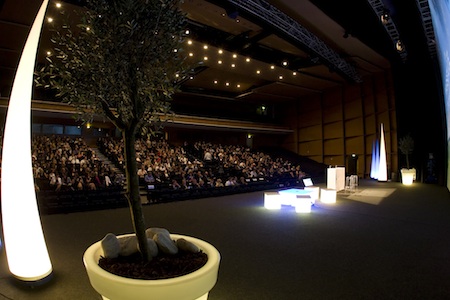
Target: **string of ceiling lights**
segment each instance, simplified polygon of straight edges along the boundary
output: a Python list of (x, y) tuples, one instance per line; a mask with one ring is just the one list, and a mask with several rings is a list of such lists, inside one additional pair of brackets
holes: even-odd
[[(271, 64), (246, 56), (197, 41), (191, 38), (186, 38), (184, 47), (187, 58), (194, 64), (198, 64), (208, 68), (213, 68), (221, 70), (221, 76), (217, 78), (209, 78), (212, 88), (228, 90), (234, 92), (241, 92), (251, 88), (252, 84), (249, 80), (248, 76), (255, 78), (253, 79), (275, 82), (280, 81), (294, 84), (299, 82), (298, 71), (289, 69), (289, 60), (282, 60), (279, 65)], [(55, 12), (49, 9), (46, 19), (47, 23), (56, 23), (54, 18)], [(191, 74), (188, 79), (191, 85), (195, 85), (195, 79), (200, 74)], [(60, 10), (63, 6), (62, 2), (56, 2), (51, 7)], [(53, 54), (51, 50), (46, 49), (42, 49), (47, 57)], [(187, 37), (189, 37), (190, 31), (188, 28), (185, 33)], [(174, 53), (180, 50), (175, 48)], [(178, 73), (174, 76), (178, 77)]]

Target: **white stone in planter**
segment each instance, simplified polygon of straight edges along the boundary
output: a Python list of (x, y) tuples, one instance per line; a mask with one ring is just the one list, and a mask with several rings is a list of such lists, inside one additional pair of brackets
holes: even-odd
[(188, 252), (195, 253), (199, 252), (200, 250), (197, 245), (184, 239), (185, 238), (181, 238), (176, 241), (176, 243), (177, 247), (181, 250)]
[(130, 237), (126, 237), (119, 239), (118, 240), (120, 244), (120, 251), (119, 255), (124, 256), (128, 256), (138, 252), (138, 244), (137, 237), (135, 236), (128, 236)]
[(165, 228), (151, 227), (146, 230), (146, 236), (153, 239), (154, 235), (158, 233), (162, 233), (167, 235), (170, 236), (170, 232), (166, 229)]
[(104, 255), (104, 257), (109, 258), (117, 258), (119, 255), (121, 248), (120, 243), (116, 236), (111, 233), (109, 233), (105, 235), (105, 236), (101, 241), (101, 245), (103, 249)]
[(169, 254), (177, 254), (178, 252), (178, 248), (175, 242), (171, 239), (170, 235), (168, 235), (164, 233), (158, 233), (153, 236), (153, 239), (156, 243), (159, 249), (163, 252)]

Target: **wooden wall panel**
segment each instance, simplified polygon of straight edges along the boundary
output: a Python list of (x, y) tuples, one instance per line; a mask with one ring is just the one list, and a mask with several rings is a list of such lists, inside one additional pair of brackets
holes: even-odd
[(362, 136), (358, 136), (360, 137), (348, 138), (345, 140), (345, 144), (347, 155), (354, 154), (362, 155), (365, 153), (364, 150), (364, 142), (365, 144), (364, 137)]
[(358, 117), (360, 117), (362, 113), (362, 106), (361, 99), (358, 99), (358, 101), (354, 101), (346, 103), (345, 102), (344, 111), (345, 119), (350, 119)]
[(324, 140), (324, 155), (343, 155), (344, 153), (344, 139), (342, 138), (338, 138), (340, 139), (336, 139)]
[(363, 136), (364, 134), (364, 126), (363, 119), (361, 116), (360, 118), (349, 120), (345, 122), (345, 133), (346, 137)]
[(299, 154), (305, 156), (310, 156), (311, 154), (315, 155), (319, 155), (321, 156), (323, 155), (322, 148), (322, 140), (316, 140), (318, 141), (303, 142), (299, 144)]
[(342, 138), (344, 136), (342, 122), (335, 122), (333, 123), (329, 123), (324, 125), (323, 129), (324, 135), (324, 139)]
[(315, 140), (321, 140), (322, 138), (322, 126), (321, 124), (319, 125), (311, 126), (307, 127), (303, 127), (298, 129), (298, 138), (299, 142)]

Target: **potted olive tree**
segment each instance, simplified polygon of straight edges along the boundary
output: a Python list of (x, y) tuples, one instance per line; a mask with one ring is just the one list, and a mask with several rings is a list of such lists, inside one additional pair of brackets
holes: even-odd
[(414, 150), (414, 141), (412, 137), (408, 134), (400, 139), (398, 145), (398, 147), (400, 151), (404, 156), (405, 154), (406, 164), (406, 168), (401, 168), (402, 182), (404, 184), (412, 184), (416, 177), (416, 169), (414, 168), (410, 168), (410, 163), (409, 159)]
[[(189, 68), (185, 63), (181, 48), (186, 28), (186, 18), (179, 8), (180, 0), (87, 0), (85, 6), (77, 9), (78, 14), (70, 16), (71, 20), (79, 20), (79, 24), (72, 27), (69, 21), (61, 27), (53, 29), (52, 41), (53, 45), (53, 53), (37, 71), (35, 79), (37, 86), (54, 89), (60, 99), (76, 107), (85, 121), (89, 121), (96, 113), (105, 116), (121, 131), (124, 144), (126, 181), (126, 194), (130, 209), (134, 232), (132, 236), (137, 238), (137, 247), (144, 263), (152, 260), (154, 254), (150, 246), (139, 193), (139, 180), (137, 173), (135, 142), (137, 134), (143, 130), (150, 132), (162, 124), (161, 118), (170, 112), (171, 98), (178, 86), (179, 79), (186, 75)], [(153, 288), (162, 282), (170, 288), (166, 289), (159, 287), (149, 292), (141, 281), (137, 284), (131, 283), (134, 293), (124, 290), (132, 279), (122, 279), (98, 268), (99, 256), (105, 255), (99, 241), (85, 252), (84, 260), (91, 283), (95, 289), (105, 297), (111, 299), (123, 299), (119, 294), (128, 299), (139, 299), (138, 293), (151, 293), (155, 295), (154, 299), (196, 299), (209, 291), (216, 282), (220, 255), (215, 248), (205, 242), (192, 238), (186, 237), (187, 241), (192, 241), (208, 255), (208, 261), (204, 267), (188, 275), (188, 281), (195, 283), (193, 287), (179, 278), (158, 280), (156, 284), (149, 280), (144, 281)], [(169, 294), (174, 290), (178, 290), (183, 296)], [(166, 283), (171, 280), (180, 285), (174, 287), (172, 282)], [(199, 278), (206, 274), (204, 282)], [(172, 240), (180, 237), (172, 235)]]

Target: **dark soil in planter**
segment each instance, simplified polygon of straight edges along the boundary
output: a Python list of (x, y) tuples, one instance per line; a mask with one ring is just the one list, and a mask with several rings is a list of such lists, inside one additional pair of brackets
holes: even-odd
[(101, 257), (99, 261), (99, 266), (109, 272), (124, 277), (138, 279), (148, 279), (146, 280), (165, 279), (172, 278), (188, 274), (202, 267), (207, 261), (207, 255), (202, 251), (195, 253), (180, 251), (176, 255), (160, 254), (149, 262), (144, 262), (139, 253), (129, 256), (120, 256), (117, 258), (107, 258)]

